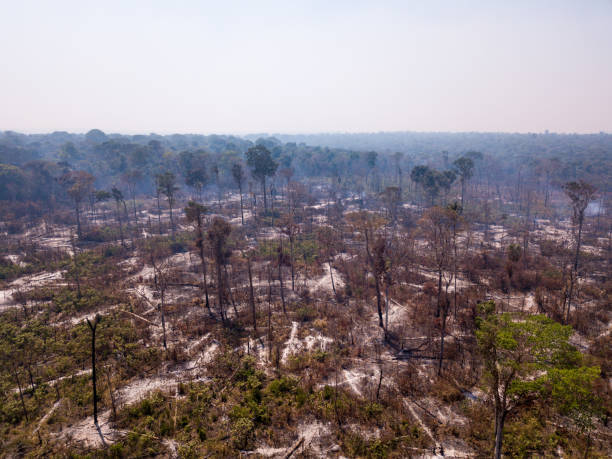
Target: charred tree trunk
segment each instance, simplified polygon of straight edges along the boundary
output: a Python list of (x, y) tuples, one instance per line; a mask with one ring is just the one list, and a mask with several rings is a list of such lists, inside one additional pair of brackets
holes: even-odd
[(198, 238), (196, 244), (201, 262), (202, 270), (203, 289), (205, 296), (205, 305), (211, 317), (213, 316), (210, 306), (208, 288), (207, 281), (207, 277), (206, 260), (204, 250), (204, 245), (202, 225), (202, 220), (201, 216), (198, 216), (198, 222), (197, 220), (198, 230)]
[(284, 290), (282, 270), (282, 242), (281, 240), (279, 248), (278, 265), (278, 272), (280, 287), (280, 293), (282, 305), (283, 312), (286, 316), (286, 305), (285, 301)]
[(240, 205), (241, 217), (241, 223), (244, 227), (244, 221), (243, 204), (243, 200), (242, 185), (243, 184), (239, 183)]
[(291, 271), (291, 275), (292, 291), (295, 291), (295, 284), (294, 263), (294, 250), (293, 237), (290, 237), (290, 257)]
[(100, 316), (97, 315), (95, 318), (93, 324), (87, 317), (87, 323), (92, 333), (91, 336), (91, 348), (92, 370), (93, 399), (93, 408), (94, 424), (98, 429), (98, 411), (97, 406), (98, 398), (97, 394), (96, 375), (95, 341), (97, 325), (99, 324), (100, 320)]
[(13, 373), (16, 384), (17, 383), (20, 400), (25, 418), (28, 423), (29, 421), (29, 417), (27, 409), (25, 403), (23, 395), (23, 391), (16, 366), (13, 363)]
[(266, 186), (266, 182), (265, 175), (262, 180), (262, 184), (264, 203), (264, 212), (267, 212), (267, 203)]
[(257, 333), (256, 314), (256, 309), (254, 296), (251, 265), (250, 257), (247, 257), (247, 263), (249, 282), (249, 300), (251, 308), (254, 332)]
[(160, 235), (162, 234), (161, 215), (161, 207), (160, 196), (160, 192), (161, 191), (157, 190), (156, 197), (157, 201), (158, 217), (158, 231)]
[(219, 312), (221, 316), (222, 322), (225, 323), (224, 304), (225, 303), (222, 269), (221, 264), (218, 259), (216, 264), (217, 278), (217, 286), (218, 304)]

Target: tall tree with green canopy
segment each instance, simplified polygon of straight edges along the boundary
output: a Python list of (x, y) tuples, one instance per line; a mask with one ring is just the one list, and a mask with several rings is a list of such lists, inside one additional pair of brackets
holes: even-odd
[(567, 297), (567, 308), (565, 322), (569, 323), (571, 303), (573, 294), (574, 285), (577, 281), (579, 261), (581, 243), (583, 226), (586, 209), (595, 196), (596, 188), (587, 182), (581, 180), (576, 182), (568, 182), (563, 187), (566, 194), (570, 199), (572, 203), (574, 223), (578, 225), (578, 229), (575, 233), (576, 245), (569, 290)]
[(112, 187), (111, 194), (115, 201), (116, 205), (117, 213), (117, 217), (120, 233), (121, 242), (123, 247), (125, 247), (125, 242), (121, 217), (121, 204), (123, 203), (125, 207), (125, 202), (123, 194), (117, 187)]
[(278, 167), (278, 163), (273, 159), (269, 150), (264, 145), (257, 145), (250, 148), (246, 151), (247, 164), (251, 171), (253, 177), (260, 181), (262, 186), (264, 201), (264, 210), (267, 211), (266, 182), (266, 178), (274, 176)]
[(588, 368), (580, 366), (582, 356), (568, 341), (573, 332), (571, 327), (562, 325), (542, 315), (529, 315), (525, 317), (514, 317), (508, 313), (496, 314), (494, 301), (490, 301), (480, 304), (480, 314), (477, 320), (476, 336), (481, 354), (484, 361), (484, 381), (489, 390), (493, 404), (495, 425), (494, 458), (499, 459), (502, 454), (504, 425), (507, 418), (519, 405), (530, 400), (551, 396), (553, 401), (561, 401), (561, 405), (571, 403), (569, 390), (576, 391), (578, 386), (588, 393), (600, 370), (596, 367)]
[(179, 188), (176, 185), (176, 178), (175, 174), (169, 171), (167, 171), (156, 175), (156, 184), (158, 191), (166, 197), (168, 202), (170, 213), (170, 218), (172, 235), (174, 236), (174, 231), (173, 208), (174, 203), (175, 199), (175, 195)]
[(93, 189), (94, 176), (84, 171), (69, 171), (60, 178), (60, 181), (65, 188), (68, 194), (72, 199), (74, 205), (77, 223), (77, 233), (79, 238), (82, 238), (81, 217), (81, 205), (84, 199), (88, 197)]
[(208, 176), (206, 164), (209, 156), (203, 151), (199, 150), (197, 151), (183, 151), (178, 156), (180, 170), (186, 184), (195, 191), (198, 197), (198, 201), (202, 202), (202, 191), (208, 181)]
[(142, 181), (143, 175), (141, 171), (137, 169), (130, 169), (121, 175), (121, 180), (127, 188), (131, 198), (132, 202), (132, 209), (134, 217), (134, 225), (138, 228), (138, 219), (135, 199), (138, 183)]
[(425, 175), (427, 174), (430, 169), (428, 166), (422, 165), (418, 165), (413, 168), (410, 175), (411, 180), (418, 186), (419, 185), (424, 188), (423, 184)]
[(464, 207), (464, 199), (466, 183), (469, 181), (473, 174), (474, 165), (474, 161), (470, 158), (465, 156), (461, 156), (453, 162), (454, 167), (458, 174), (460, 179), (461, 185), (461, 206)]

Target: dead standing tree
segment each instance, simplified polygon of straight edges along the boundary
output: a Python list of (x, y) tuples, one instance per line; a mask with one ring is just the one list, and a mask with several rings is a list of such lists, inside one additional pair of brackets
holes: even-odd
[(247, 261), (247, 266), (249, 282), (249, 301), (251, 309), (254, 333), (255, 335), (257, 332), (256, 307), (254, 294), (252, 273), (251, 264), (251, 259), (253, 256), (252, 252), (243, 253), (243, 257), (245, 257)]
[(331, 284), (334, 295), (334, 298), (337, 302), (337, 293), (334, 280), (332, 262), (337, 250), (339, 243), (338, 238), (333, 229), (327, 226), (323, 226), (317, 229), (317, 239), (320, 251), (320, 256), (324, 263), (327, 263), (329, 271)]
[(573, 214), (573, 221), (578, 227), (574, 233), (576, 244), (572, 270), (570, 276), (570, 280), (569, 291), (567, 295), (567, 307), (565, 319), (565, 323), (569, 323), (571, 304), (573, 297), (574, 286), (577, 282), (580, 253), (582, 235), (585, 212), (590, 202), (594, 200), (596, 188), (587, 182), (581, 180), (577, 182), (568, 182), (563, 187), (565, 192), (572, 202)]
[(105, 440), (100, 428), (98, 421), (98, 408), (97, 404), (98, 400), (96, 380), (96, 350), (95, 346), (96, 338), (96, 331), (97, 327), (101, 320), (100, 315), (96, 315), (93, 324), (88, 317), (86, 321), (91, 331), (91, 339), (92, 337), (91, 346), (92, 370), (93, 398), (93, 411), (94, 423), (97, 430), (99, 434), (103, 444), (106, 446)]
[(74, 206), (77, 224), (77, 234), (80, 239), (82, 236), (82, 232), (81, 215), (82, 211), (81, 207), (83, 201), (90, 195), (93, 190), (94, 177), (90, 174), (84, 171), (69, 171), (60, 178), (60, 182), (65, 188), (68, 194), (72, 199)]
[[(444, 343), (446, 332), (446, 322), (449, 308), (448, 289), (454, 275), (454, 270), (449, 269), (453, 251), (453, 230), (455, 218), (455, 212), (449, 208), (433, 207), (426, 212), (421, 221), (421, 227), (425, 235), (430, 254), (438, 276), (436, 318), (442, 316), (440, 320), (440, 331), (441, 335), (438, 374), (441, 373), (444, 348)], [(444, 297), (442, 297), (443, 281), (443, 277), (446, 273), (446, 281), (444, 287)]]
[(291, 287), (292, 291), (295, 291), (295, 267), (294, 248), (295, 240), (299, 230), (299, 225), (296, 224), (293, 217), (293, 214), (291, 213), (282, 218), (279, 223), (281, 227), (282, 232), (288, 237), (289, 241), (289, 262), (291, 270)]
[(243, 198), (243, 187), (246, 177), (242, 165), (239, 163), (234, 163), (232, 166), (232, 175), (239, 189), (240, 199), (241, 223), (243, 226), (244, 224)]
[(154, 271), (154, 286), (159, 295), (160, 301), (159, 305), (162, 328), (162, 334), (164, 350), (167, 351), (167, 340), (165, 314), (166, 298), (166, 292), (168, 284), (167, 274), (168, 268), (168, 259), (163, 257), (168, 254), (168, 247), (166, 246), (150, 244), (150, 261)]
[(360, 232), (364, 239), (367, 259), (370, 271), (372, 272), (375, 281), (375, 285), (377, 304), (377, 309), (379, 320), (379, 326), (384, 329), (382, 306), (381, 281), (380, 276), (376, 275), (375, 259), (372, 254), (372, 244), (374, 244), (375, 237), (378, 229), (384, 225), (385, 219), (375, 213), (366, 211), (360, 211), (347, 214), (346, 219), (349, 224), (356, 230)]
[(207, 264), (205, 254), (204, 240), (203, 223), (203, 217), (208, 208), (189, 200), (188, 206), (184, 209), (188, 222), (196, 222), (196, 242), (195, 244), (201, 261), (203, 289), (205, 297), (205, 305), (212, 318), (213, 315), (210, 307), (209, 296), (207, 281)]
[(172, 237), (174, 237), (175, 227), (173, 216), (173, 207), (175, 202), (176, 194), (179, 189), (176, 185), (176, 177), (174, 173), (168, 171), (156, 175), (156, 189), (158, 193), (158, 208), (159, 206), (159, 193), (163, 194), (167, 199), (169, 208), (171, 229)]
[(215, 217), (211, 224), (207, 235), (209, 243), (211, 247), (215, 263), (217, 275), (217, 292), (219, 313), (224, 324), (226, 320), (226, 315), (224, 311), (226, 302), (226, 294), (224, 270), (225, 264), (231, 253), (228, 249), (227, 245), (227, 241), (232, 229), (231, 225), (224, 219), (220, 217)]

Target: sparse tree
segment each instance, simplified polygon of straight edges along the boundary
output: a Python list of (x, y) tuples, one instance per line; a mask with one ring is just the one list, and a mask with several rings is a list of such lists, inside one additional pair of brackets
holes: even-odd
[(540, 398), (549, 393), (556, 397), (567, 392), (568, 386), (563, 379), (558, 377), (561, 370), (566, 378), (572, 375), (587, 374), (587, 378), (572, 378), (584, 383), (583, 389), (588, 390), (600, 369), (580, 367), (580, 354), (567, 342), (573, 332), (570, 326), (563, 326), (542, 315), (530, 315), (515, 319), (509, 313), (495, 314), (495, 302), (489, 301), (480, 305), (480, 315), (477, 321), (476, 337), (484, 363), (485, 372), (484, 379), (489, 389), (494, 410), (494, 457), (498, 459), (502, 457), (503, 445), (503, 431), (506, 419), (517, 407), (533, 399)]
[(81, 213), (81, 207), (82, 203), (87, 197), (91, 193), (94, 180), (94, 177), (90, 174), (84, 171), (69, 171), (60, 178), (60, 181), (73, 201), (77, 223), (77, 234), (80, 239), (82, 236)]
[(217, 274), (217, 292), (219, 313), (224, 323), (226, 319), (226, 315), (224, 311), (224, 307), (226, 303), (226, 291), (223, 273), (226, 262), (230, 254), (227, 245), (227, 241), (232, 228), (230, 224), (224, 219), (220, 217), (215, 217), (210, 225), (207, 237), (213, 253)]
[(266, 178), (274, 176), (278, 167), (278, 163), (273, 159), (269, 150), (264, 145), (257, 145), (250, 148), (246, 151), (247, 164), (254, 178), (260, 181), (262, 188), (264, 200), (264, 210), (267, 212)]
[(97, 389), (96, 366), (96, 329), (101, 320), (101, 315), (96, 315), (92, 323), (89, 318), (85, 319), (91, 331), (91, 350), (92, 372), (93, 398), (93, 410), (94, 424), (104, 444), (105, 442), (98, 421), (98, 400)]
[(596, 188), (587, 182), (581, 180), (577, 182), (568, 182), (563, 187), (565, 192), (572, 202), (573, 214), (573, 219), (578, 228), (575, 237), (576, 244), (572, 272), (567, 300), (567, 308), (565, 322), (569, 323), (571, 305), (573, 293), (574, 285), (577, 281), (579, 264), (580, 252), (585, 212), (590, 202), (594, 200)]
[(232, 166), (232, 175), (239, 189), (240, 201), (241, 220), (241, 224), (244, 225), (243, 199), (243, 191), (242, 193), (243, 186), (246, 176), (240, 163), (234, 163)]
[(175, 196), (178, 189), (176, 185), (176, 178), (175, 174), (169, 171), (164, 172), (156, 175), (156, 181), (157, 189), (167, 198), (170, 213), (170, 217), (171, 229), (173, 237), (174, 237), (175, 226), (173, 216), (173, 207), (175, 200)]
[(461, 184), (461, 206), (464, 207), (464, 200), (466, 185), (472, 176), (473, 175), (474, 163), (472, 159), (465, 156), (461, 156), (453, 162), (453, 164), (459, 176)]
[(203, 224), (203, 217), (207, 210), (207, 208), (193, 201), (190, 201), (184, 211), (188, 221), (196, 223), (196, 241), (195, 245), (198, 250), (198, 254), (200, 258), (202, 270), (202, 280), (205, 297), (205, 305), (211, 316), (212, 316), (212, 311), (210, 307), (207, 279), (207, 264), (205, 254)]

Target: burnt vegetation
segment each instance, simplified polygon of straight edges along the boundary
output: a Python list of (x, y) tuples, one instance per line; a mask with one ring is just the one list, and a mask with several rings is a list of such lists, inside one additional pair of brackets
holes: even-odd
[(0, 134), (0, 452), (8, 457), (141, 457), (163, 455), (174, 457), (412, 457), (432, 455), (455, 457), (607, 457), (611, 454), (612, 370), (612, 220), (610, 212), (612, 135), (409, 134), (249, 137), (182, 135), (118, 136), (93, 130), (84, 135), (58, 132), (46, 135)]

